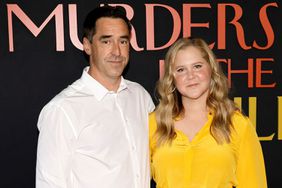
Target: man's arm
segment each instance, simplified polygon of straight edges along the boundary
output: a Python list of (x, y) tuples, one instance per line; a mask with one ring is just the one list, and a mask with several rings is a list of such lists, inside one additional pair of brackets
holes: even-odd
[(69, 141), (73, 135), (73, 131), (71, 128), (71, 122), (66, 113), (61, 107), (54, 105), (49, 104), (44, 108), (40, 114), (38, 122), (39, 133), (38, 144), (37, 156), (36, 173), (36, 188), (67, 188), (67, 177), (69, 176), (70, 170), (69, 171), (70, 166), (71, 146)]

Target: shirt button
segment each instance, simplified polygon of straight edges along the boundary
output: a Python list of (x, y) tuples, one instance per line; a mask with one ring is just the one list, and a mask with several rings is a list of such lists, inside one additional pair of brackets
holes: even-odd
[(134, 146), (132, 146), (132, 151), (135, 151), (136, 149), (136, 147)]

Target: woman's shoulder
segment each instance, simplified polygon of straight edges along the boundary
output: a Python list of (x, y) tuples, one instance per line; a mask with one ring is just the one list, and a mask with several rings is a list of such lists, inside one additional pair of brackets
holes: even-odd
[(156, 115), (155, 111), (151, 112), (149, 115), (149, 119), (152, 120), (150, 119), (154, 120)]
[(150, 113), (149, 116), (149, 124), (150, 136), (156, 131), (157, 127), (156, 115), (155, 111), (154, 111)]
[(233, 127), (236, 133), (239, 135), (243, 136), (245, 133), (247, 131), (254, 128), (254, 127), (249, 118), (241, 112), (240, 111), (236, 111), (232, 116), (232, 121)]

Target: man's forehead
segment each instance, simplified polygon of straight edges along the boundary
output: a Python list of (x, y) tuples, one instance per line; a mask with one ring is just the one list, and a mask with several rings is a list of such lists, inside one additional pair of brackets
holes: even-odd
[(119, 18), (103, 17), (99, 18), (96, 22), (96, 28), (98, 27), (105, 26), (103, 27), (108, 27), (110, 28), (114, 26), (126, 27), (127, 31), (128, 29), (126, 22), (123, 19)]
[(106, 19), (101, 18), (101, 20), (97, 20), (96, 25), (96, 29), (95, 33), (93, 37), (102, 38), (109, 38), (113, 37), (114, 38), (129, 38), (130, 34), (126, 24), (122, 19), (110, 18), (104, 18)]

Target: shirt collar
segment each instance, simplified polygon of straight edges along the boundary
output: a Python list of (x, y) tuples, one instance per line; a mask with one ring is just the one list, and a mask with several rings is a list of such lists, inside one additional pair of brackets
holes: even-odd
[[(104, 96), (110, 93), (115, 93), (112, 91), (110, 91), (106, 88), (100, 83), (91, 76), (90, 76), (88, 72), (89, 68), (89, 66), (85, 68), (84, 68), (81, 79), (83, 83), (87, 85), (87, 86), (91, 91), (91, 92), (99, 101), (103, 99)], [(120, 91), (124, 90), (128, 88), (128, 85), (125, 79), (121, 76), (121, 82), (117, 91), (117, 93), (122, 92)]]

